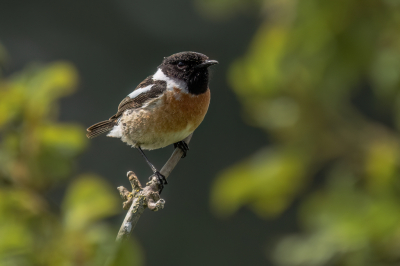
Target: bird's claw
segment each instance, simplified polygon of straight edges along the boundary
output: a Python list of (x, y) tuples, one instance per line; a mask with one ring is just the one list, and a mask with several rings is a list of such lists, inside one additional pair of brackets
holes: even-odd
[(183, 154), (181, 158), (185, 158), (187, 153), (188, 150), (189, 152), (189, 147), (185, 141), (180, 141), (176, 143), (174, 143), (174, 148), (178, 148), (177, 147), (182, 150)]
[[(154, 172), (154, 176), (156, 177), (158, 186), (159, 188), (159, 193), (160, 195), (164, 187), (164, 184), (168, 184), (167, 180), (164, 175), (162, 175), (159, 171), (155, 171), (157, 172)], [(151, 180), (152, 179), (152, 175), (149, 179)]]

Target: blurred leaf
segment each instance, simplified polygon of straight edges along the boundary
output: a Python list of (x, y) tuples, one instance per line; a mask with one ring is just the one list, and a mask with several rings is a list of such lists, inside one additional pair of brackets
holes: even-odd
[(213, 188), (211, 201), (217, 215), (230, 215), (240, 207), (247, 204), (258, 214), (262, 216), (274, 216), (281, 213), (291, 202), (293, 198), (302, 188), (306, 181), (307, 162), (305, 157), (300, 157), (292, 151), (264, 151), (259, 153), (251, 159), (223, 172), (216, 181)]
[[(262, 96), (274, 95), (278, 89), (276, 86), (280, 75), (280, 60), (282, 59), (284, 46), (287, 40), (287, 29), (284, 27), (279, 27), (273, 28), (268, 25), (263, 25), (257, 33), (254, 39), (248, 55), (244, 58), (234, 63), (229, 74), (229, 78), (237, 94), (244, 96), (257, 99)], [(264, 75), (259, 75), (261, 71)]]
[[(48, 265), (102, 265), (113, 253), (115, 242), (115, 230), (102, 220), (113, 215), (120, 209), (117, 199), (117, 195), (104, 180), (97, 176), (87, 174), (79, 175), (69, 187), (64, 199), (61, 213), (57, 212), (57, 202), (51, 202), (47, 199), (48, 189), (57, 186), (62, 179), (70, 177), (74, 169), (75, 159), (86, 147), (85, 129), (77, 124), (57, 122), (58, 99), (73, 92), (77, 84), (77, 74), (75, 68), (69, 63), (59, 62), (46, 65), (31, 65), (10, 78), (0, 79), (0, 265)], [(143, 261), (139, 245), (132, 240), (124, 245), (123, 255), (116, 260), (117, 264), (141, 265)], [(126, 247), (133, 248), (126, 251)]]
[(44, 189), (55, 181), (68, 176), (72, 169), (72, 161), (84, 148), (87, 141), (83, 133), (84, 129), (80, 126), (69, 124), (57, 124), (53, 122), (57, 115), (57, 99), (74, 91), (77, 81), (77, 72), (70, 63), (59, 62), (44, 66), (34, 65), (15, 75), (10, 79), (0, 82), (0, 132), (3, 132), (3, 137), (0, 143), (0, 161), (4, 166), (0, 172), (4, 179), (11, 180), (21, 186), (26, 186)]
[(81, 133), (85, 131), (83, 127), (76, 125), (61, 124), (53, 125), (49, 124), (45, 125), (38, 129), (38, 139), (42, 144), (44, 149), (56, 149), (60, 153), (65, 153), (66, 155), (73, 156), (82, 151), (86, 145), (86, 139), (84, 134)]
[(0, 131), (2, 126), (18, 115), (20, 115), (20, 107), (22, 106), (24, 99), (24, 95), (21, 89), (14, 85), (5, 83), (0, 81)]
[(14, 261), (24, 261), (24, 265), (31, 265), (32, 259), (28, 259), (34, 255), (34, 252), (41, 248), (43, 244), (41, 241), (46, 230), (53, 230), (55, 229), (52, 223), (53, 216), (47, 210), (47, 204), (37, 194), (22, 189), (6, 188), (0, 188), (0, 233), (1, 237), (0, 242), (0, 265), (4, 265), (7, 261), (11, 263)]
[(388, 193), (388, 189), (393, 185), (393, 180), (398, 173), (397, 164), (400, 160), (399, 147), (398, 143), (394, 142), (390, 142), (389, 139), (383, 139), (370, 144), (369, 147), (369, 152), (367, 155), (366, 169), (367, 179), (366, 178), (368, 189), (372, 192), (379, 192)]
[[(228, 76), (232, 88), (238, 94), (250, 124), (263, 129), (274, 148), (269, 154), (260, 153), (229, 168), (218, 176), (213, 186), (211, 197), (212, 206), (218, 215), (230, 215), (243, 206), (247, 206), (264, 218), (282, 213), (294, 199), (298, 200), (301, 233), (281, 239), (272, 255), (277, 265), (397, 265), (400, 260), (400, 218), (398, 210), (400, 206), (400, 42), (400, 1), (384, 0), (347, 0), (329, 1), (319, 0), (287, 1), (263, 0), (258, 4), (262, 19), (246, 53), (232, 64)], [(240, 12), (256, 2), (239, 1), (230, 6), (227, 1), (207, 1), (201, 2), (214, 12), (225, 9), (229, 12)]]
[(17, 84), (23, 85), (29, 98), (27, 98), (27, 105), (24, 106), (25, 114), (29, 119), (35, 119), (49, 115), (53, 107), (52, 102), (60, 97), (68, 95), (74, 91), (77, 83), (77, 74), (75, 68), (68, 63), (58, 62), (59, 63), (54, 63), (45, 68), (43, 68), (36, 66), (31, 66), (27, 71), (15, 76), (13, 80)]
[(109, 216), (115, 214), (119, 206), (115, 191), (111, 191), (109, 185), (104, 181), (98, 177), (93, 175), (82, 175), (71, 184), (68, 190), (63, 203), (64, 222), (67, 229), (72, 230), (80, 230), (85, 228), (90, 224), (98, 220)]

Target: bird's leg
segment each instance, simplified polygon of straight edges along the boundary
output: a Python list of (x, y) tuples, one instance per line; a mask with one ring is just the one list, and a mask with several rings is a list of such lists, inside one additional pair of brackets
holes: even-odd
[(152, 170), (154, 174), (157, 178), (159, 182), (159, 185), (160, 189), (159, 193), (160, 195), (163, 189), (164, 185), (164, 184), (168, 184), (168, 183), (164, 175), (162, 175), (148, 159), (144, 152), (143, 151), (139, 146), (138, 149), (142, 155), (145, 159), (147, 163), (150, 167)]
[(189, 147), (185, 141), (180, 141), (176, 143), (174, 143), (174, 148), (178, 148), (177, 147), (181, 149), (183, 152), (183, 154), (181, 158), (185, 158), (188, 150), (189, 150)]

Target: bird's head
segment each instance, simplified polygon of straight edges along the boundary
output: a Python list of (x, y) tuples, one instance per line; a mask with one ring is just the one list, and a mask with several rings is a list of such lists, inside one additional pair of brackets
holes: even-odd
[(206, 91), (208, 87), (209, 77), (208, 67), (219, 63), (215, 60), (211, 60), (205, 55), (200, 53), (192, 52), (180, 52), (164, 58), (162, 64), (158, 67), (167, 77), (177, 79), (183, 81), (187, 84), (188, 90), (191, 93), (196, 94), (200, 94)]

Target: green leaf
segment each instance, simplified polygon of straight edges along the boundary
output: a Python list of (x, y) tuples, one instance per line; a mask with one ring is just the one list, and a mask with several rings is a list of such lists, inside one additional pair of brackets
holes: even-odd
[(119, 211), (120, 207), (117, 197), (118, 193), (112, 190), (106, 182), (98, 176), (85, 174), (80, 176), (71, 184), (63, 201), (63, 210), (64, 222), (67, 230), (81, 230), (102, 219), (115, 214)]
[(217, 215), (223, 216), (230, 215), (243, 205), (249, 205), (258, 214), (263, 217), (275, 216), (284, 211), (303, 187), (305, 183), (308, 169), (307, 156), (299, 156), (296, 152), (288, 150), (268, 150), (260, 152), (248, 160), (230, 168), (224, 171), (215, 181), (211, 195), (211, 203), (213, 208)]

